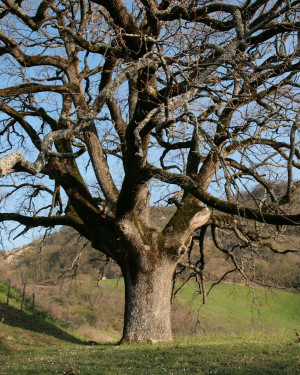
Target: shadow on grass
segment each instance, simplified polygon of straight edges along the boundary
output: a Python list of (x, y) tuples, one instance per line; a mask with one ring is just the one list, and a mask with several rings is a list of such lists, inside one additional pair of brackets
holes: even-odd
[(7, 354), (9, 350), (8, 349), (4, 344), (2, 339), (0, 339), (0, 361), (2, 357), (3, 356)]
[[(16, 327), (51, 336), (61, 340), (70, 342), (78, 344), (82, 344), (87, 345), (87, 343), (67, 333), (63, 330), (54, 324), (44, 319), (46, 318), (42, 314), (38, 312), (31, 314), (21, 311), (13, 307), (0, 303), (0, 320), (4, 324), (14, 327)], [(3, 345), (0, 339), (0, 350)]]

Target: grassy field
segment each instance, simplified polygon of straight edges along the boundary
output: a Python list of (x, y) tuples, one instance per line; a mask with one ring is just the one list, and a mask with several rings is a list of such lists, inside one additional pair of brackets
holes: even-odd
[[(190, 324), (189, 334), (192, 330), (191, 327), (194, 327), (196, 333), (245, 333), (250, 330), (272, 330), (276, 331), (282, 328), (293, 331), (298, 329), (300, 332), (300, 293), (292, 292), (286, 292), (261, 288), (249, 288), (245, 286), (237, 284), (219, 284), (212, 291), (208, 299), (206, 305), (202, 305), (202, 296), (198, 294), (197, 286), (193, 283), (189, 283), (182, 288), (177, 295), (173, 306), (172, 321), (174, 327), (179, 320), (179, 325)], [(124, 293), (124, 286), (122, 280), (107, 280), (101, 281), (100, 288), (108, 294), (117, 296), (122, 300)], [(175, 334), (180, 336), (183, 330), (175, 329)], [(110, 310), (110, 315), (113, 320), (113, 314)], [(197, 325), (195, 318), (199, 320)]]
[[(83, 375), (120, 374), (130, 375), (141, 374), (214, 374), (231, 375), (240, 374), (273, 375), (280, 374), (293, 375), (300, 374), (300, 346), (297, 341), (294, 330), (300, 327), (299, 307), (300, 295), (293, 293), (271, 293), (266, 295), (264, 290), (251, 291), (240, 286), (222, 285), (212, 294), (209, 304), (200, 311), (201, 322), (207, 321), (208, 326), (215, 324), (216, 332), (184, 337), (177, 337), (172, 344), (118, 346), (114, 343), (108, 344), (89, 345), (85, 338), (76, 336), (74, 332), (67, 332), (47, 317), (44, 312), (38, 311), (33, 314), (28, 310), (23, 312), (19, 310), (20, 296), (15, 291), (9, 307), (5, 305), (6, 288), (0, 284), (0, 375), (47, 374), (79, 374)], [(191, 286), (182, 290), (180, 297), (181, 303), (191, 303), (191, 309), (198, 309), (197, 302), (190, 302), (196, 291)], [(107, 280), (107, 288), (122, 290), (122, 284)], [(221, 326), (229, 331), (218, 333)], [(244, 319), (247, 330), (240, 325)], [(237, 333), (229, 333), (230, 323), (233, 330)]]
[(216, 331), (242, 333), (252, 329), (267, 330), (279, 330), (282, 328), (289, 330), (297, 329), (300, 330), (300, 293), (288, 292), (259, 288), (250, 288), (237, 284), (220, 284), (213, 289), (207, 301), (206, 305), (202, 306), (196, 296), (197, 288), (190, 285), (182, 289), (178, 297), (186, 303), (192, 301), (191, 305), (192, 309), (196, 311), (200, 308), (199, 313), (200, 327), (202, 331), (210, 333)]
[[(73, 374), (77, 373), (89, 375), (96, 374), (126, 375), (151, 374), (212, 374), (233, 375), (237, 374), (274, 375), (278, 374), (295, 375), (300, 373), (299, 346), (286, 332), (271, 334), (264, 332), (259, 332), (243, 335), (209, 335), (186, 340), (176, 340), (174, 344), (154, 345), (149, 344), (125, 346), (120, 347), (115, 345), (98, 345), (90, 346), (83, 343), (74, 343), (68, 338), (55, 338), (41, 333), (28, 336), (21, 331), (14, 331), (10, 337), (9, 349), (2, 350), (0, 362), (0, 370), (2, 375), (30, 374)], [(24, 341), (22, 346), (15, 347), (13, 343), (14, 335), (21, 335)]]

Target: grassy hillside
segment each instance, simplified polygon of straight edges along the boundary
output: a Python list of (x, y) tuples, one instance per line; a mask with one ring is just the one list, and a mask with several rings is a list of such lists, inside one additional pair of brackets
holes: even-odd
[[(244, 286), (235, 284), (221, 284), (215, 287), (207, 300), (207, 304), (203, 306), (195, 284), (191, 282), (180, 289), (172, 306), (172, 325), (175, 336), (183, 336), (198, 333), (243, 333), (253, 330), (262, 330), (275, 331), (283, 329), (293, 332), (300, 329), (300, 293), (268, 290), (260, 288), (250, 289)], [(121, 335), (123, 322), (124, 288), (123, 280), (103, 280), (99, 283), (91, 283), (87, 277), (79, 277), (75, 284), (65, 283), (62, 287), (50, 285), (37, 285), (32, 287), (31, 291), (35, 291), (36, 303), (45, 310), (54, 322), (59, 322), (60, 326), (66, 329), (76, 330), (78, 334), (89, 340), (104, 342), (117, 341)], [(13, 289), (11, 293), (10, 305), (15, 308), (20, 308), (22, 297)], [(0, 301), (3, 305), (6, 301), (7, 285), (0, 283)], [(30, 302), (27, 306), (30, 308)]]
[[(201, 295), (198, 294), (198, 290), (194, 282), (190, 282), (181, 289), (177, 295), (172, 307), (172, 321), (174, 333), (180, 336), (185, 333), (199, 332), (204, 333), (222, 332), (235, 333), (242, 333), (254, 329), (277, 330), (282, 328), (293, 331), (295, 329), (300, 330), (300, 293), (296, 292), (286, 292), (275, 290), (271, 290), (260, 288), (249, 288), (245, 286), (236, 284), (222, 284), (218, 285), (213, 289), (208, 298), (206, 305), (201, 305)], [(100, 286), (100, 291), (108, 291), (108, 295), (112, 296), (115, 295), (118, 301), (123, 298), (124, 286), (122, 280), (102, 280)], [(178, 329), (186, 324), (186, 331)], [(111, 316), (113, 319), (113, 312)]]
[[(300, 330), (300, 293), (294, 292), (285, 292), (259, 288), (250, 288), (236, 284), (218, 284), (212, 291), (205, 306), (201, 306), (198, 299), (193, 299), (192, 306), (194, 310), (199, 310), (200, 327), (201, 331), (208, 332), (220, 331), (227, 332), (244, 332), (253, 329), (277, 330), (282, 328), (290, 330), (296, 329)], [(179, 297), (187, 303), (194, 297), (197, 292), (196, 287), (191, 284), (181, 290)]]
[[(147, 345), (120, 347), (115, 345), (121, 337), (123, 321), (124, 287), (122, 279), (117, 279), (120, 270), (112, 261), (101, 275), (101, 269), (106, 260), (83, 239), (78, 238), (71, 229), (65, 228), (43, 241), (38, 240), (23, 248), (14, 250), (10, 253), (0, 252), (0, 280), (6, 280), (11, 277), (15, 285), (22, 289), (23, 283), (27, 282), (27, 296), (34, 294), (38, 306), (33, 315), (29, 299), (24, 311), (20, 311), (21, 294), (12, 288), (10, 305), (6, 306), (7, 285), (0, 281), (0, 375), (25, 374), (80, 374), (134, 374), (222, 374), (295, 375), (300, 373), (299, 346), (294, 331), (300, 331), (300, 293), (269, 290), (261, 288), (250, 288), (234, 283), (220, 284), (214, 288), (204, 307), (195, 284), (191, 282), (184, 286), (177, 295), (172, 308), (172, 325), (176, 343), (169, 345)], [(293, 254), (284, 257), (273, 254), (260, 258), (255, 272), (263, 272), (273, 284), (287, 286), (299, 284), (299, 255)], [(217, 250), (208, 243), (208, 256), (205, 271), (208, 282), (206, 286), (226, 271), (226, 263)], [(166, 220), (158, 209), (153, 215), (157, 221)], [(76, 280), (70, 276), (79, 269)], [(101, 344), (87, 345), (90, 340)], [(75, 259), (72, 271), (67, 272)], [(100, 279), (104, 274), (108, 279)]]
[[(12, 306), (7, 307), (3, 302), (6, 296), (5, 288), (2, 284), (0, 291), (0, 375), (33, 375), (70, 374), (93, 375), (97, 374), (126, 375), (196, 374), (201, 375), (211, 374), (228, 375), (295, 375), (300, 373), (300, 360), (299, 356), (300, 348), (292, 329), (278, 329), (274, 332), (268, 332), (264, 330), (250, 331), (240, 334), (208, 334), (176, 339), (173, 344), (117, 346), (113, 344), (99, 345), (88, 345), (87, 342), (64, 331), (54, 322), (46, 318), (46, 314), (40, 310), (33, 315), (29, 310), (22, 312), (17, 308), (20, 296), (15, 293), (16, 298), (11, 300)], [(214, 309), (219, 311), (219, 319), (225, 319), (227, 311), (222, 304), (227, 300), (228, 288), (222, 286), (216, 296), (220, 303)], [(284, 304), (289, 304), (293, 300), (292, 307), (282, 309), (281, 317), (286, 324), (294, 307), (295, 300), (289, 293)], [(194, 291), (188, 287), (184, 292), (182, 298), (187, 299)], [(240, 300), (240, 292), (236, 291), (236, 301)], [(106, 286), (116, 288), (110, 280)], [(271, 315), (270, 320), (275, 320)], [(242, 308), (239, 314), (243, 314)], [(211, 311), (206, 312), (210, 315)]]
[(34, 312), (28, 306), (20, 310), (21, 294), (13, 288), (11, 291), (11, 297), (9, 301), (9, 305), (6, 304), (7, 286), (0, 282), (0, 351), (3, 355), (8, 352), (22, 350), (31, 346), (31, 345), (46, 346), (50, 344), (55, 344), (61, 340), (77, 343), (81, 342), (79, 339), (68, 333), (64, 330), (48, 316), (46, 312), (39, 307), (36, 308)]

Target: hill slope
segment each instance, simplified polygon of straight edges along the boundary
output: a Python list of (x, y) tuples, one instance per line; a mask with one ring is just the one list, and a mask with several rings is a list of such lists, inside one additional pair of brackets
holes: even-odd
[[(53, 319), (60, 322), (66, 328), (76, 329), (79, 334), (91, 340), (100, 342), (117, 341), (121, 334), (123, 322), (124, 291), (119, 269), (116, 264), (93, 249), (87, 241), (79, 237), (69, 228), (63, 228), (60, 232), (54, 233), (44, 240), (40, 239), (24, 247), (2, 255), (0, 262), (0, 280), (6, 280), (11, 277), (14, 285), (21, 290), (26, 282), (26, 291), (30, 297), (34, 292), (36, 300)], [(244, 332), (252, 328), (273, 330), (282, 327), (291, 330), (300, 326), (299, 318), (295, 312), (300, 306), (298, 293), (283, 293), (254, 288), (250, 289), (234, 284), (217, 285), (208, 299), (206, 306), (202, 306), (195, 284), (189, 283), (177, 296), (172, 308), (172, 324), (175, 335), (183, 335), (199, 332)], [(300, 282), (299, 267), (296, 254), (280, 255), (273, 255), (268, 258), (260, 258), (260, 264), (256, 265), (256, 273), (264, 268), (273, 278), (277, 278), (284, 285), (295, 282)], [(207, 279), (207, 289), (212, 281), (226, 271), (226, 261), (211, 244), (208, 239), (205, 275)], [(166, 213), (157, 211), (152, 214), (156, 221), (166, 220)], [(73, 280), (74, 272), (78, 277)]]
[[(1, 375), (13, 375), (17, 374), (28, 375), (76, 374), (93, 375), (98, 374), (117, 375), (132, 374), (130, 375), (193, 374), (206, 375), (210, 374), (229, 375), (298, 375), (300, 367), (299, 356), (299, 347), (294, 334), (291, 330), (279, 329), (276, 333), (263, 331), (247, 332), (239, 335), (235, 334), (201, 335), (178, 340), (173, 344), (167, 344), (153, 345), (149, 344), (125, 346), (120, 347), (113, 345), (89, 345), (85, 342), (65, 332), (54, 323), (46, 319), (43, 311), (33, 314), (28, 310), (22, 313), (17, 307), (21, 297), (15, 291), (10, 303), (14, 306), (6, 307), (3, 302), (6, 297), (5, 285), (0, 284), (0, 369)], [(184, 294), (183, 299), (187, 298), (194, 291), (188, 287)], [(223, 294), (225, 301), (227, 292), (223, 289), (217, 297), (217, 301)], [(222, 316), (221, 306), (224, 300), (220, 300), (220, 304), (217, 308)], [(280, 319), (287, 319), (289, 314), (283, 314)], [(290, 300), (290, 295), (285, 303)]]
[[(216, 332), (233, 333), (243, 333), (253, 330), (260, 330), (277, 331), (282, 328), (292, 333), (296, 330), (300, 330), (300, 294), (295, 292), (269, 291), (260, 288), (250, 289), (244, 286), (232, 284), (222, 284), (214, 288), (205, 306), (201, 305), (201, 296), (197, 295), (198, 290), (194, 283), (189, 283), (180, 290), (172, 306), (172, 325), (175, 336), (180, 336), (198, 333), (212, 333)], [(97, 342), (116, 341), (121, 337), (123, 322), (124, 290), (123, 280), (102, 280), (99, 284), (94, 283), (87, 285), (90, 280), (86, 277), (79, 277), (75, 284), (71, 285), (67, 283), (62, 287), (50, 285), (37, 285), (31, 286), (30, 291), (34, 290), (36, 303), (44, 309), (51, 318), (51, 325), (58, 321), (60, 326), (75, 331), (81, 336)], [(0, 287), (0, 301), (3, 307), (6, 300), (7, 286), (2, 283)], [(15, 298), (10, 299), (10, 305), (15, 309), (20, 308), (21, 300), (14, 291)], [(31, 302), (26, 305), (31, 309)]]
[[(88, 275), (94, 280), (104, 278), (117, 278), (121, 276), (121, 271), (116, 264), (98, 251), (94, 250), (88, 241), (80, 237), (71, 228), (62, 228), (59, 232), (55, 232), (44, 239), (39, 239), (26, 246), (15, 249), (8, 253), (0, 252), (0, 279), (5, 280), (12, 274), (22, 282), (31, 282), (56, 281), (60, 277), (72, 276), (74, 273)], [(295, 288), (300, 290), (300, 253), (278, 254), (267, 251), (252, 259), (251, 252), (243, 255), (245, 268), (249, 267), (249, 277), (255, 272), (255, 278), (265, 285), (271, 285), (281, 288)], [(216, 249), (209, 235), (206, 241), (206, 260), (204, 273), (208, 282), (215, 282), (227, 271), (232, 268), (230, 262), (226, 262), (226, 255)], [(244, 281), (235, 273), (227, 276), (226, 281)], [(194, 256), (198, 256), (199, 252), (195, 247)], [(165, 220), (167, 216), (162, 216), (161, 221)]]

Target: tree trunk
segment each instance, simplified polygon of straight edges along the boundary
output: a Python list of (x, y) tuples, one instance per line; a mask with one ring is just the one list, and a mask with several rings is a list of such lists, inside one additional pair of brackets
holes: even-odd
[(138, 270), (133, 273), (129, 268), (124, 271), (125, 289), (125, 307), (123, 336), (120, 343), (141, 342), (168, 342), (172, 341), (172, 336), (170, 314), (170, 296), (171, 282), (176, 264), (165, 259), (161, 260), (149, 269)]

